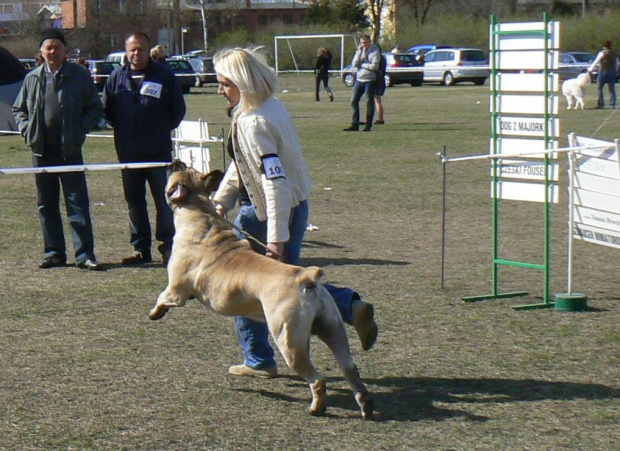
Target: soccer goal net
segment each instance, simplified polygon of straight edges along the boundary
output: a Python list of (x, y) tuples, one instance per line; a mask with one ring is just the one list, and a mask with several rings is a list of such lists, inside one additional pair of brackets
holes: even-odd
[(323, 47), (327, 49), (331, 52), (333, 57), (332, 68), (341, 72), (348, 63), (357, 47), (357, 42), (355, 36), (350, 34), (316, 34), (312, 35), (280, 35), (274, 37), (274, 49), (275, 69), (277, 74), (284, 72), (311, 72), (314, 70), (317, 58), (317, 49)]

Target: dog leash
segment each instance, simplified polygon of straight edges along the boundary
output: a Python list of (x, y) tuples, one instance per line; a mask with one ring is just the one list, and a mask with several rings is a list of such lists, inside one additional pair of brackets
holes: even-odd
[(276, 256), (279, 260), (283, 260), (283, 256), (276, 252), (274, 252), (267, 247), (267, 245), (249, 233), (243, 230), (230, 221), (226, 218), (220, 215), (219, 219), (224, 223), (228, 225), (235, 230), (239, 232), (249, 240), (257, 244), (265, 250)]
[(590, 137), (591, 138), (593, 138), (598, 132), (612, 117), (616, 112), (617, 110), (615, 107), (612, 111), (612, 113), (608, 115), (608, 117), (603, 120), (601, 124)]

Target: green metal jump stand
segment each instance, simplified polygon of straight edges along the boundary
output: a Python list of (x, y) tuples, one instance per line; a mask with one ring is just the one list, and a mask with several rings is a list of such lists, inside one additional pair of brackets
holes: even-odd
[[(544, 178), (545, 191), (544, 206), (544, 262), (539, 264), (515, 261), (499, 258), (499, 199), (498, 186), (500, 170), (500, 164), (497, 158), (492, 158), (492, 172), (493, 192), (492, 207), (493, 211), (492, 220), (493, 252), (492, 259), (492, 293), (484, 295), (463, 297), (462, 302), (475, 302), (485, 300), (517, 297), (529, 295), (527, 291), (521, 291), (500, 293), (498, 288), (499, 282), (499, 266), (508, 266), (532, 269), (544, 271), (543, 303), (512, 306), (516, 310), (526, 310), (548, 308), (555, 306), (550, 299), (549, 293), (550, 279), (550, 233), (549, 164), (549, 155), (545, 154), (544, 167), (545, 171)], [(498, 73), (497, 69), (498, 47), (496, 37), (502, 35), (542, 35), (545, 43), (545, 53), (549, 52), (548, 43), (549, 34), (547, 14), (543, 14), (544, 30), (502, 31), (497, 29), (496, 17), (491, 15), (491, 43), (490, 47), (491, 67), (491, 77), (497, 80)], [(544, 128), (545, 140), (548, 146), (551, 140), (549, 133), (549, 98), (551, 94), (549, 85), (548, 76), (550, 72), (548, 66), (548, 58), (545, 58), (545, 65), (544, 69), (545, 81), (544, 97), (545, 95)], [(492, 115), (492, 154), (498, 155), (497, 142), (499, 135), (497, 128), (497, 103), (493, 100)], [(498, 83), (494, 82), (491, 94), (494, 100), (500, 93), (496, 90)]]

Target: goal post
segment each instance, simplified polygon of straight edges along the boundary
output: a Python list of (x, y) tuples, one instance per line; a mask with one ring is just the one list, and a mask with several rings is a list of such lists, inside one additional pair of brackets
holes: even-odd
[[(353, 39), (356, 49), (357, 43), (355, 36), (351, 34), (314, 34), (310, 35), (279, 35), (274, 37), (274, 52), (275, 68), (276, 74), (289, 71), (281, 69), (280, 65), (280, 61), (281, 52), (290, 54), (293, 66), (292, 72), (312, 72), (314, 69), (314, 63), (317, 59), (312, 57), (312, 67), (307, 64), (299, 64), (296, 58), (291, 42), (295, 40), (317, 40), (317, 47), (323, 46), (330, 47), (323, 43), (327, 40), (336, 40), (339, 45), (339, 71), (341, 74), (345, 66), (345, 45), (347, 38)], [(287, 47), (281, 50), (280, 46)]]

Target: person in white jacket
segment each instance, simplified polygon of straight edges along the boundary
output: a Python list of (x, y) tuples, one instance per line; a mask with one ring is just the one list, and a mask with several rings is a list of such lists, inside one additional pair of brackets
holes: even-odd
[[(232, 159), (220, 186), (214, 196), (217, 211), (224, 216), (237, 202), (241, 205), (235, 221), (236, 226), (266, 244), (266, 250), (251, 242), (255, 251), (291, 264), (298, 264), (309, 214), (308, 197), (312, 188), (309, 174), (302, 154), (298, 136), (291, 118), (283, 104), (273, 95), (277, 84), (276, 74), (258, 54), (246, 49), (235, 48), (218, 52), (214, 57), (215, 70), (219, 84), (218, 94), (225, 96), (232, 121), (228, 144), (228, 152)], [(268, 378), (278, 375), (273, 350), (268, 341), (268, 329), (266, 324), (243, 317), (235, 317), (235, 327), (244, 358), (243, 364), (231, 366), (228, 372), (234, 375)], [(374, 318), (374, 309), (372, 305), (361, 300), (359, 294), (349, 288), (342, 288), (326, 285), (335, 300), (344, 320), (355, 327), (365, 350), (371, 349), (376, 339), (378, 330)]]

